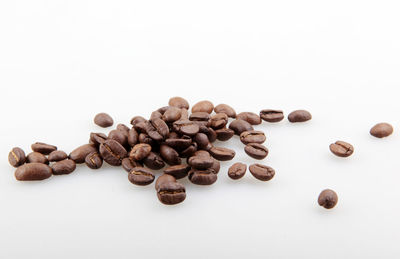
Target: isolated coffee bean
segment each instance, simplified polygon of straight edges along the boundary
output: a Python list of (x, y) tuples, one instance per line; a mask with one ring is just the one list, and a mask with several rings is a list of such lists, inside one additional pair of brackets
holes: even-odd
[(76, 164), (73, 160), (69, 159), (67, 159), (60, 161), (56, 162), (51, 166), (53, 170), (53, 174), (56, 175), (70, 174), (71, 173), (76, 169)]
[(151, 119), (151, 123), (156, 130), (163, 138), (164, 139), (168, 137), (169, 133), (169, 129), (168, 125), (161, 119), (157, 118), (152, 120)]
[(146, 144), (136, 144), (132, 149), (129, 155), (129, 158), (133, 161), (139, 161), (143, 159), (149, 155), (152, 149), (152, 148), (150, 145)]
[(267, 156), (269, 151), (268, 150), (264, 145), (256, 143), (248, 143), (244, 148), (245, 152), (251, 157), (259, 160), (263, 159)]
[(168, 174), (164, 174), (159, 177), (158, 178), (155, 185), (157, 193), (157, 196), (160, 201), (161, 202), (166, 205), (172, 205), (180, 203), (184, 201), (186, 197), (185, 187), (181, 183), (177, 182), (175, 178), (172, 176)]
[(324, 189), (320, 194), (318, 198), (318, 204), (323, 207), (327, 209), (331, 209), (335, 207), (338, 201), (338, 197), (335, 191), (328, 189)]
[(136, 128), (131, 128), (128, 133), (127, 141), (128, 141), (129, 146), (133, 147), (135, 145), (138, 143), (138, 137), (139, 135), (135, 129)]
[(116, 141), (122, 145), (123, 146), (127, 146), (128, 144), (128, 135), (124, 132), (120, 130), (114, 129), (116, 130), (111, 130), (108, 135), (108, 139), (112, 139)]
[(198, 133), (194, 136), (193, 140), (197, 143), (198, 149), (206, 149), (209, 143), (209, 140), (206, 134), (202, 133)]
[(99, 150), (101, 155), (104, 160), (104, 161), (113, 166), (117, 166), (121, 165), (122, 161), (123, 158), (127, 157), (128, 154), (125, 148), (118, 142), (112, 139), (108, 139), (103, 143), (100, 146)]
[(107, 139), (107, 135), (106, 135), (103, 133), (90, 133), (90, 139), (89, 141), (97, 147)]
[(101, 168), (103, 163), (103, 159), (102, 158), (98, 152), (93, 152), (89, 154), (88, 154), (85, 159), (85, 162), (88, 167), (92, 169), (97, 169)]
[(87, 155), (93, 152), (96, 152), (97, 150), (94, 144), (86, 144), (79, 147), (74, 150), (69, 154), (69, 158), (75, 161), (75, 163), (80, 164), (85, 162), (85, 159)]
[(232, 179), (236, 180), (242, 178), (245, 174), (247, 169), (247, 165), (239, 162), (234, 164), (229, 168), (228, 172), (228, 176)]
[(260, 164), (252, 164), (251, 166), (250, 164), (249, 170), (254, 177), (259, 180), (263, 181), (267, 181), (271, 180), (274, 176), (275, 174), (275, 170), (272, 168), (268, 166)]
[(214, 163), (214, 159), (211, 157), (203, 157), (193, 156), (188, 159), (189, 166), (190, 165), (192, 168), (202, 170), (206, 169), (211, 168)]
[(171, 98), (170, 98), (168, 103), (170, 107), (171, 106), (179, 108), (189, 109), (189, 105), (188, 101), (181, 97), (173, 97)]
[(284, 115), (283, 111), (280, 110), (264, 109), (260, 111), (260, 116), (262, 120), (272, 123), (275, 123), (283, 120), (284, 119)]
[(246, 131), (240, 134), (240, 140), (243, 144), (256, 143), (260, 144), (264, 143), (266, 139), (265, 134), (261, 131), (251, 130), (253, 131)]
[(373, 136), (379, 138), (387, 137), (393, 133), (393, 126), (388, 123), (378, 123), (373, 127), (371, 128), (370, 133)]
[(49, 164), (49, 162), (46, 156), (41, 153), (37, 152), (32, 152), (27, 155), (26, 160), (27, 163), (38, 163)]
[(130, 122), (130, 123), (134, 128), (138, 123), (147, 121), (144, 117), (140, 116), (136, 116), (132, 118)]
[(130, 160), (127, 156), (126, 158), (123, 159), (121, 164), (122, 164), (123, 169), (129, 173), (133, 168), (138, 167), (143, 167), (143, 165), (138, 162)]
[(238, 114), (237, 113), (236, 119), (241, 119), (245, 121), (246, 121), (252, 125), (258, 125), (262, 123), (260, 116), (252, 112), (243, 112)]
[(234, 131), (228, 128), (223, 128), (221, 129), (215, 130), (217, 139), (221, 141), (226, 141), (232, 138), (234, 134)]
[(214, 109), (215, 113), (224, 113), (229, 117), (234, 118), (236, 117), (236, 113), (234, 109), (228, 105), (226, 104), (218, 104)]
[(112, 126), (114, 122), (113, 121), (112, 117), (106, 113), (100, 113), (96, 115), (94, 119), (94, 123), (99, 126), (104, 128)]
[(293, 123), (300, 122), (304, 122), (312, 119), (312, 115), (307, 111), (305, 110), (298, 110), (291, 112), (288, 116), (288, 120)]
[(249, 131), (254, 130), (254, 129), (251, 124), (246, 121), (240, 119), (236, 119), (230, 123), (229, 128), (233, 130), (234, 131), (236, 135), (240, 135), (241, 133), (245, 131)]
[(24, 164), (26, 160), (25, 153), (22, 149), (18, 147), (14, 147), (9, 153), (8, 158), (8, 160), (11, 166), (16, 167), (18, 167)]
[(208, 112), (206, 113), (211, 114), (214, 108), (214, 105), (209, 101), (205, 100), (197, 103), (192, 107), (192, 113), (199, 112)]
[(52, 145), (40, 142), (37, 142), (33, 144), (32, 143), (31, 147), (33, 151), (41, 153), (45, 155), (47, 155), (51, 153), (53, 151), (57, 150), (57, 147)]
[(223, 128), (227, 125), (228, 121), (228, 116), (224, 113), (220, 113), (213, 115), (210, 119), (209, 123), (210, 127), (216, 130), (219, 129)]
[(169, 123), (179, 120), (181, 116), (181, 109), (176, 107), (172, 107), (172, 106), (168, 108), (163, 115), (162, 119), (166, 122)]
[(151, 184), (154, 181), (155, 177), (153, 173), (149, 170), (143, 167), (135, 167), (129, 172), (128, 177), (129, 181), (134, 184), (136, 185), (143, 186)]
[(160, 147), (160, 154), (161, 156), (167, 164), (172, 165), (176, 165), (181, 164), (181, 159), (177, 151), (169, 146), (164, 144), (163, 143)]
[(169, 168), (164, 169), (164, 173), (167, 174), (171, 175), (177, 179), (180, 179), (186, 177), (191, 168), (189, 165), (183, 164), (179, 164), (181, 165), (176, 165), (168, 167)]
[(147, 156), (143, 159), (143, 163), (149, 168), (154, 170), (158, 170), (164, 167), (165, 165), (165, 164), (161, 157), (157, 154), (153, 152), (150, 152), (148, 156)]
[(55, 162), (63, 160), (68, 158), (68, 156), (65, 152), (60, 150), (58, 150), (51, 152), (48, 156), (49, 163), (50, 162)]
[(231, 160), (233, 159), (235, 155), (235, 151), (232, 150), (227, 148), (219, 147), (212, 147), (209, 151), (210, 154), (216, 159), (220, 161), (226, 161)]
[(52, 168), (45, 164), (39, 163), (28, 163), (30, 164), (26, 164), (19, 166), (15, 172), (15, 178), (20, 181), (25, 181), (42, 180), (46, 179), (52, 176)]
[(346, 142), (342, 141), (337, 141), (334, 143), (330, 144), (329, 149), (330, 147), (331, 152), (337, 156), (342, 157), (348, 157), (353, 154), (354, 150), (354, 147), (350, 144)]
[(188, 177), (190, 181), (194, 184), (201, 185), (210, 185), (216, 182), (217, 178), (217, 176), (212, 169), (202, 170), (191, 169), (189, 172)]

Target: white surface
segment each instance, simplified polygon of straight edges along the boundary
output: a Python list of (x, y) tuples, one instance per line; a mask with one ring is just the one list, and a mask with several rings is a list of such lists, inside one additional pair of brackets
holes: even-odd
[[(1, 116), (0, 233), (0, 258), (321, 258), (399, 258), (400, 215), (400, 149), (399, 124), (400, 18), (398, 1), (132, 1), (26, 1), (0, 1), (0, 104)], [(117, 123), (128, 123), (133, 115), (149, 116), (154, 109), (167, 104), (169, 96), (182, 95), (192, 103), (204, 99), (231, 104), (238, 111), (258, 111), (264, 108), (281, 108), (287, 113), (294, 109), (305, 108), (312, 112), (313, 120), (308, 123), (295, 125), (284, 122), (273, 125), (265, 123), (256, 129), (265, 130), (270, 154), (263, 162), (276, 168), (276, 177), (269, 182), (256, 181), (249, 173), (239, 182), (227, 178), (227, 168), (235, 161), (254, 162), (247, 158), (237, 138), (223, 145), (237, 149), (237, 155), (233, 161), (223, 163), (217, 184), (207, 187), (195, 186), (185, 181), (188, 199), (180, 205), (169, 207), (158, 202), (153, 185), (142, 187), (133, 186), (122, 169), (105, 166), (96, 172), (80, 165), (72, 175), (54, 177), (42, 182), (17, 182), (7, 161), (7, 154), (14, 145), (29, 151), (31, 142), (40, 141), (51, 143), (68, 152), (87, 141), (90, 131), (104, 131), (91, 123), (95, 113), (105, 111), (112, 115)], [(355, 147), (355, 154), (346, 160), (335, 157), (328, 150), (329, 144), (339, 139), (351, 142)], [(340, 197), (337, 207), (330, 211), (320, 208), (315, 201), (323, 188), (335, 189)], [(381, 120), (394, 124), (396, 134), (380, 141), (369, 136), (369, 128)]]

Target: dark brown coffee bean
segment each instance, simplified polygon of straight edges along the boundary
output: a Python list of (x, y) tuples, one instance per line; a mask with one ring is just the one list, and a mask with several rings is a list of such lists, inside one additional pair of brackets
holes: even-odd
[(20, 181), (25, 181), (42, 180), (46, 179), (52, 176), (52, 168), (45, 164), (39, 163), (28, 163), (30, 164), (26, 164), (19, 166), (15, 172), (15, 178)]
[(125, 148), (118, 142), (112, 139), (109, 139), (105, 141), (105, 142), (101, 144), (99, 149), (100, 153), (104, 160), (104, 161), (113, 166), (117, 166), (121, 165), (122, 161), (123, 158), (127, 157), (128, 154)]
[(203, 157), (193, 156), (188, 159), (189, 166), (190, 165), (193, 169), (204, 170), (210, 168), (211, 168), (214, 163), (214, 159), (211, 157)]
[(229, 168), (228, 172), (228, 176), (232, 179), (236, 180), (242, 178), (245, 174), (247, 169), (247, 165), (239, 162), (234, 164)]
[(206, 149), (209, 144), (209, 140), (206, 134), (202, 133), (197, 133), (193, 139), (197, 144), (199, 150), (200, 149)]
[(201, 170), (191, 169), (189, 172), (188, 177), (190, 181), (194, 184), (201, 185), (210, 185), (216, 182), (217, 178), (217, 174), (214, 173), (213, 169)]
[(217, 174), (218, 174), (220, 170), (220, 162), (214, 158), (213, 157), (213, 162), (214, 160), (213, 164), (210, 169), (212, 169), (216, 175)]
[(135, 167), (129, 172), (128, 177), (129, 181), (134, 184), (136, 185), (143, 186), (151, 184), (154, 181), (155, 177), (153, 173), (149, 170), (143, 167)]
[(150, 137), (145, 133), (140, 133), (138, 139), (139, 143), (147, 144), (153, 147), (154, 146), (156, 142)]
[(150, 152), (148, 156), (147, 156), (143, 159), (143, 163), (149, 168), (154, 170), (158, 170), (164, 167), (165, 165), (165, 164), (161, 157), (157, 154), (153, 152)]
[(128, 135), (124, 132), (120, 130), (112, 130), (109, 132), (108, 139), (112, 139), (118, 142), (119, 143), (123, 146), (127, 146), (128, 144)]
[(168, 137), (169, 132), (169, 128), (168, 125), (161, 119), (158, 118), (151, 120), (151, 122), (153, 126), (156, 130), (162, 137), (164, 139)]
[(340, 157), (348, 157), (352, 155), (354, 151), (354, 147), (350, 144), (346, 142), (342, 141), (336, 141), (336, 142), (331, 144), (329, 147), (332, 153)]
[(173, 124), (173, 129), (181, 134), (185, 135), (192, 136), (196, 135), (199, 131), (199, 125), (198, 125), (191, 121), (187, 120), (178, 120), (180, 121), (175, 121)]
[(224, 113), (220, 113), (213, 115), (210, 119), (209, 123), (211, 128), (215, 129), (215, 130), (223, 128), (227, 125), (228, 121), (228, 116)]
[(116, 129), (121, 131), (125, 133), (127, 135), (130, 129), (129, 127), (124, 124), (121, 123), (117, 125)]
[(144, 117), (140, 116), (136, 116), (132, 118), (130, 122), (130, 123), (134, 128), (138, 123), (147, 121)]
[(331, 209), (335, 207), (338, 201), (338, 197), (335, 191), (328, 189), (324, 189), (320, 194), (318, 198), (318, 204), (323, 207), (327, 209)]
[(182, 138), (170, 138), (166, 139), (165, 143), (169, 146), (179, 151), (183, 150), (187, 148), (191, 145), (192, 141), (192, 139), (188, 136), (182, 136)]
[(157, 119), (162, 119), (162, 114), (158, 111), (153, 111), (151, 114), (150, 119), (148, 120), (153, 120), (159, 118)]
[(113, 121), (112, 117), (106, 113), (100, 113), (96, 115), (94, 119), (94, 123), (99, 126), (104, 128), (112, 126), (114, 122)]
[(233, 159), (235, 155), (235, 151), (232, 150), (227, 148), (219, 147), (212, 147), (209, 151), (210, 154), (216, 159), (220, 161), (226, 161), (231, 160)]
[(254, 177), (259, 180), (263, 181), (267, 181), (271, 180), (274, 176), (275, 174), (275, 170), (272, 168), (268, 166), (260, 164), (252, 164), (251, 166), (250, 164), (249, 170)]
[(254, 130), (254, 129), (251, 124), (246, 121), (240, 119), (236, 119), (230, 123), (229, 128), (233, 130), (234, 131), (236, 135), (240, 135), (241, 133), (245, 131), (249, 131)]
[(143, 159), (149, 155), (152, 149), (152, 148), (150, 145), (146, 144), (136, 144), (132, 149), (129, 155), (129, 158), (133, 161), (139, 161)]
[(214, 109), (215, 113), (224, 113), (229, 117), (234, 118), (236, 117), (236, 113), (234, 109), (228, 105), (226, 104), (218, 104)]
[(27, 163), (38, 163), (49, 164), (49, 162), (46, 156), (41, 153), (37, 152), (32, 152), (27, 155), (26, 160)]
[(370, 133), (372, 136), (379, 138), (387, 137), (391, 135), (393, 132), (393, 126), (388, 123), (378, 123), (373, 127), (371, 128)]
[(201, 126), (199, 130), (200, 133), (202, 133), (206, 134), (208, 138), (210, 143), (212, 143), (216, 141), (217, 137), (217, 135), (214, 129), (210, 127)]
[(8, 158), (8, 160), (11, 166), (16, 167), (18, 167), (24, 164), (26, 160), (25, 153), (22, 149), (18, 147), (14, 147), (9, 153)]
[(304, 110), (298, 110), (291, 112), (288, 116), (288, 120), (293, 123), (302, 122), (304, 122), (312, 119), (312, 116), (308, 111)]
[(75, 161), (75, 163), (80, 164), (85, 162), (85, 159), (87, 155), (93, 152), (96, 152), (97, 150), (94, 144), (86, 144), (79, 147), (74, 150), (69, 154), (69, 158)]
[(192, 121), (207, 121), (211, 118), (210, 117), (209, 113), (205, 112), (194, 112), (196, 113), (192, 113), (189, 117), (189, 120)]
[(56, 151), (51, 152), (48, 157), (49, 162), (55, 162), (63, 160), (68, 158), (68, 156), (65, 152), (60, 150), (56, 150)]
[(167, 174), (174, 176), (176, 179), (180, 179), (186, 177), (191, 168), (189, 165), (181, 164), (180, 165), (176, 165), (168, 167), (169, 168), (164, 169), (164, 173)]
[(232, 138), (234, 134), (234, 131), (228, 128), (224, 128), (214, 131), (216, 132), (216, 136), (218, 140), (222, 141), (226, 141)]
[(144, 121), (146, 122), (141, 122), (137, 124), (136, 125), (135, 129), (140, 132), (145, 133), (151, 138), (157, 142), (159, 142), (164, 139), (163, 138), (160, 133), (158, 133), (156, 129), (149, 121)]
[(207, 151), (203, 150), (199, 150), (195, 152), (194, 155), (194, 156), (203, 157), (212, 157), (210, 153)]
[(167, 164), (172, 165), (176, 165), (181, 164), (181, 159), (177, 151), (169, 146), (164, 144), (163, 143), (160, 147), (160, 154), (161, 156)]
[(251, 131), (246, 131), (240, 134), (240, 140), (243, 144), (256, 143), (260, 144), (264, 143), (266, 139), (265, 135), (262, 131), (258, 131), (255, 130)]
[(107, 135), (106, 135), (103, 133), (90, 133), (90, 143), (94, 144), (97, 147), (107, 139)]
[(56, 175), (70, 174), (71, 173), (76, 169), (76, 164), (73, 160), (69, 159), (67, 159), (60, 161), (56, 162), (51, 166), (53, 170), (53, 174)]
[(263, 159), (267, 156), (269, 151), (268, 150), (265, 146), (257, 143), (248, 143), (244, 148), (245, 152), (251, 157), (259, 160)]
[(180, 203), (184, 201), (186, 197), (185, 187), (181, 183), (177, 182), (175, 178), (172, 176), (168, 174), (164, 174), (159, 177), (158, 178), (155, 185), (157, 193), (157, 196), (160, 201), (161, 202), (166, 205), (172, 205)]
[(103, 159), (102, 158), (98, 152), (93, 152), (89, 154), (88, 154), (85, 159), (85, 162), (88, 167), (92, 169), (97, 169), (101, 168), (103, 163)]
[(31, 147), (33, 151), (41, 153), (45, 155), (47, 155), (51, 153), (53, 151), (57, 150), (57, 147), (49, 144), (38, 142), (37, 142), (33, 144), (32, 143)]
[(245, 121), (246, 121), (252, 125), (258, 125), (262, 123), (260, 116), (252, 112), (243, 112), (238, 114), (237, 113), (236, 119), (241, 119)]
[(189, 147), (180, 152), (180, 157), (183, 157), (184, 158), (192, 156), (197, 150), (197, 144), (196, 142), (192, 142)]
[(138, 143), (138, 139), (139, 135), (137, 131), (136, 132), (135, 128), (131, 128), (128, 133), (127, 141), (128, 141), (129, 146), (131, 146), (132, 147)]
[(264, 109), (260, 111), (260, 116), (262, 120), (272, 123), (278, 122), (283, 120), (284, 119), (284, 115), (283, 111), (280, 110)]
[(170, 107), (171, 106), (179, 108), (189, 109), (189, 105), (188, 101), (181, 97), (173, 97), (171, 98), (170, 98), (168, 103)]
[(169, 123), (179, 120), (181, 116), (181, 109), (176, 107), (172, 107), (172, 106), (168, 108), (163, 115), (162, 119), (166, 122)]
[(211, 114), (214, 108), (214, 105), (209, 101), (205, 100), (197, 103), (192, 107), (192, 113), (199, 112), (208, 112), (206, 113)]
[(140, 162), (133, 161), (131, 160), (127, 157), (122, 160), (122, 165), (123, 169), (129, 173), (134, 167), (142, 167), (144, 166), (140, 164)]

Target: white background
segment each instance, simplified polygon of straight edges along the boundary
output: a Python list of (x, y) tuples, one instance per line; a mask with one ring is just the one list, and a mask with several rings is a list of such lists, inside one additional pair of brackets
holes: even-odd
[[(0, 109), (1, 113), (0, 236), (0, 258), (400, 258), (400, 187), (400, 137), (396, 130), (399, 126), (400, 17), (398, 1), (287, 1), (122, 1), (76, 0), (54, 1), (0, 1)], [(204, 99), (232, 105), (237, 111), (258, 111), (265, 108), (280, 108), (287, 114), (292, 110), (302, 108), (312, 111), (313, 121), (295, 125), (285, 121), (273, 125), (265, 123), (256, 128), (265, 131), (270, 155), (262, 162), (276, 168), (276, 177), (269, 182), (259, 182), (248, 173), (242, 180), (234, 181), (227, 177), (227, 169), (234, 162), (254, 163), (245, 154), (237, 137), (228, 143), (216, 144), (234, 148), (238, 154), (233, 161), (223, 163), (218, 181), (213, 186), (196, 186), (185, 180), (187, 199), (179, 206), (164, 206), (157, 199), (153, 185), (142, 187), (131, 185), (123, 169), (106, 166), (96, 172), (80, 165), (72, 175), (52, 177), (42, 182), (17, 182), (7, 161), (8, 152), (15, 145), (29, 152), (31, 143), (38, 141), (51, 143), (68, 152), (87, 141), (90, 132), (109, 132), (94, 125), (92, 121), (95, 114), (102, 111), (110, 113), (117, 123), (127, 123), (135, 115), (149, 116), (152, 110), (167, 104), (169, 97), (177, 95), (187, 98), (191, 104)], [(348, 141), (355, 146), (355, 154), (347, 159), (338, 158), (329, 153), (328, 145), (337, 140)], [(339, 203), (332, 211), (325, 210), (317, 205), (318, 194), (325, 188), (335, 189), (339, 196)], [(388, 139), (374, 139), (368, 131), (376, 122), (392, 122), (396, 132)]]

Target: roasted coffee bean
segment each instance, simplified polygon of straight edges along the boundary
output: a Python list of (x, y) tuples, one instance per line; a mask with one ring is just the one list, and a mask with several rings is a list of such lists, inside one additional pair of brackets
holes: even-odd
[(164, 144), (163, 143), (160, 147), (160, 154), (161, 156), (167, 164), (172, 165), (176, 165), (181, 164), (181, 159), (177, 151), (169, 146)]
[(224, 113), (229, 117), (234, 118), (236, 117), (236, 113), (234, 109), (228, 105), (226, 104), (218, 104), (214, 109), (215, 113)]
[(235, 151), (232, 150), (227, 148), (219, 147), (212, 147), (209, 151), (210, 154), (216, 159), (220, 161), (226, 161), (231, 160), (233, 159), (235, 155)]
[(174, 176), (177, 179), (181, 179), (187, 176), (189, 171), (190, 171), (191, 167), (189, 165), (183, 164), (179, 164), (181, 165), (176, 165), (168, 167), (169, 168), (164, 169), (164, 173), (167, 174)]
[(14, 147), (9, 153), (8, 158), (8, 160), (11, 166), (16, 167), (18, 167), (24, 164), (26, 160), (25, 153), (22, 149), (18, 147)]
[(46, 179), (52, 176), (52, 168), (45, 164), (39, 163), (28, 163), (30, 164), (26, 164), (19, 166), (15, 172), (15, 178), (20, 181), (25, 181), (42, 180)]
[(158, 119), (156, 118), (161, 119), (162, 119), (162, 114), (158, 111), (154, 111), (151, 113), (150, 120)]
[(164, 174), (159, 177), (158, 178), (155, 185), (157, 193), (157, 196), (160, 201), (161, 202), (166, 205), (172, 205), (180, 203), (184, 201), (186, 197), (185, 187), (181, 183), (177, 182), (175, 178), (171, 175), (167, 174)]
[(97, 147), (107, 139), (107, 135), (106, 135), (103, 133), (90, 133), (90, 143), (94, 144)]
[(245, 131), (249, 131), (254, 130), (254, 129), (251, 124), (246, 121), (240, 119), (236, 119), (230, 123), (229, 128), (233, 130), (234, 131), (236, 135), (240, 135), (241, 133)]
[(393, 132), (393, 126), (388, 123), (378, 123), (373, 127), (371, 128), (370, 133), (372, 136), (379, 138), (387, 137), (391, 135)]
[(48, 157), (49, 162), (55, 162), (63, 160), (68, 158), (68, 156), (65, 152), (60, 150), (56, 150), (56, 151), (51, 152)]
[(163, 115), (162, 119), (166, 122), (169, 123), (179, 120), (181, 116), (181, 109), (176, 107), (172, 107), (172, 106), (168, 108)]
[(96, 152), (97, 150), (94, 144), (86, 144), (79, 147), (74, 150), (69, 154), (69, 158), (75, 161), (75, 163), (80, 164), (85, 162), (85, 159), (87, 155), (93, 152)]
[(94, 119), (94, 123), (101, 127), (105, 128), (108, 127), (112, 126), (114, 122), (113, 121), (112, 117), (106, 113), (100, 113), (96, 115)]
[(150, 137), (145, 133), (140, 133), (138, 139), (139, 143), (147, 144), (153, 147), (154, 146), (156, 142)]
[(338, 197), (335, 191), (328, 189), (324, 189), (320, 194), (318, 198), (318, 204), (323, 207), (327, 209), (331, 209), (335, 207), (338, 201)]
[(46, 156), (41, 153), (37, 152), (32, 152), (27, 155), (26, 160), (27, 163), (38, 163), (49, 164), (49, 162)]
[(216, 182), (217, 178), (217, 174), (214, 173), (213, 169), (201, 170), (191, 169), (189, 172), (188, 177), (190, 181), (194, 184), (201, 185), (210, 185)]
[(117, 125), (116, 129), (121, 131), (125, 133), (127, 135), (130, 129), (129, 127), (124, 124), (121, 123)]
[(193, 139), (196, 142), (199, 149), (206, 149), (209, 143), (209, 140), (206, 134), (202, 133), (197, 133)]
[(38, 142), (37, 142), (33, 144), (32, 143), (31, 147), (33, 151), (41, 153), (45, 155), (47, 155), (51, 153), (53, 151), (57, 150), (57, 147), (49, 144)]
[(230, 167), (228, 171), (228, 176), (232, 179), (236, 180), (242, 178), (245, 174), (247, 169), (247, 165), (239, 162), (237, 162)]
[(251, 157), (259, 160), (263, 159), (267, 156), (269, 151), (268, 150), (264, 145), (256, 143), (248, 143), (244, 148), (245, 152)]
[(254, 177), (259, 180), (263, 181), (267, 181), (271, 180), (274, 176), (275, 174), (275, 170), (272, 168), (268, 166), (260, 164), (252, 164), (251, 166), (250, 164), (249, 170)]
[(207, 121), (211, 118), (210, 117), (209, 113), (205, 112), (194, 112), (196, 113), (192, 113), (189, 117), (189, 120), (192, 121)]
[(158, 109), (156, 110), (159, 112), (163, 115), (165, 112), (170, 106), (165, 106), (161, 107)]
[(188, 120), (189, 118), (189, 114), (187, 109), (182, 108), (181, 111), (181, 116), (179, 120)]
[(212, 164), (211, 169), (215, 172), (213, 173), (218, 174), (220, 170), (220, 162), (214, 158), (213, 159), (213, 166)]
[(129, 158), (133, 161), (139, 161), (143, 159), (149, 155), (152, 149), (152, 148), (150, 145), (146, 144), (136, 144), (132, 149), (129, 155)]
[(140, 162), (133, 161), (131, 160), (127, 157), (122, 160), (122, 165), (123, 169), (129, 173), (134, 167), (142, 167), (144, 166), (140, 164)]
[(284, 116), (284, 115), (283, 111), (280, 110), (264, 109), (260, 111), (260, 116), (262, 120), (272, 123), (278, 122), (283, 120)]
[(210, 127), (208, 127), (202, 126), (201, 128), (200, 126), (199, 132), (202, 133), (206, 134), (208, 138), (210, 143), (215, 142), (217, 138), (217, 135), (214, 129)]
[(228, 128), (224, 128), (214, 131), (216, 132), (216, 136), (218, 140), (222, 141), (226, 141), (232, 138), (235, 132), (232, 130)]
[(99, 149), (100, 153), (104, 160), (104, 161), (113, 166), (117, 166), (121, 165), (122, 161), (123, 158), (127, 157), (128, 154), (125, 148), (118, 142), (112, 139), (109, 139), (105, 141), (105, 142), (101, 144)]
[(151, 120), (151, 123), (156, 130), (162, 137), (164, 139), (168, 137), (169, 132), (169, 128), (167, 124), (161, 119), (160, 118), (156, 118), (156, 119)]
[(205, 100), (197, 103), (192, 107), (192, 113), (199, 112), (208, 112), (206, 113), (211, 114), (214, 108), (214, 105), (209, 101)]
[(214, 163), (214, 159), (211, 157), (203, 157), (193, 156), (188, 159), (188, 161), (189, 165), (193, 168), (195, 169), (204, 170), (212, 167)]
[(134, 128), (138, 123), (147, 121), (144, 117), (140, 116), (136, 116), (132, 118), (130, 122), (130, 123)]
[(210, 153), (207, 151), (203, 150), (199, 150), (195, 152), (194, 155), (194, 156), (203, 157), (212, 157)]
[(165, 165), (165, 164), (161, 157), (157, 154), (153, 152), (150, 152), (148, 156), (147, 156), (143, 159), (143, 163), (149, 168), (154, 170), (158, 170), (164, 167)]
[(103, 163), (103, 159), (102, 158), (98, 152), (93, 152), (89, 154), (88, 154), (85, 159), (85, 162), (88, 167), (92, 169), (97, 169), (101, 168)]
[(171, 106), (179, 108), (189, 109), (189, 105), (188, 101), (181, 97), (173, 97), (171, 98), (170, 98), (168, 103), (170, 107)]
[(354, 150), (354, 147), (350, 144), (346, 142), (342, 141), (336, 141), (336, 142), (331, 144), (329, 147), (332, 153), (340, 157), (348, 157), (353, 154)]
[(246, 121), (252, 125), (258, 125), (262, 123), (260, 116), (252, 112), (243, 112), (238, 114), (237, 113), (236, 119), (241, 119), (245, 121)]
[(260, 144), (264, 143), (266, 139), (265, 135), (262, 131), (258, 131), (255, 130), (251, 131), (246, 131), (240, 134), (240, 140), (243, 144), (256, 143)]
[(185, 135), (192, 136), (196, 135), (199, 131), (199, 125), (191, 121), (187, 120), (178, 120), (180, 121), (175, 121), (173, 124), (173, 129), (181, 134)]
[(56, 162), (51, 166), (53, 171), (53, 174), (56, 175), (70, 174), (71, 173), (76, 169), (76, 163), (72, 160), (70, 159), (66, 159), (61, 161)]
[(228, 121), (228, 116), (224, 113), (219, 113), (214, 115), (210, 118), (210, 122), (209, 123), (211, 128), (215, 129), (215, 130), (223, 128), (227, 125)]
[(183, 150), (187, 148), (191, 145), (192, 141), (192, 139), (188, 136), (182, 136), (182, 138), (172, 138), (166, 139), (165, 143), (169, 146), (179, 151)]
[(143, 186), (151, 184), (154, 181), (155, 177), (153, 173), (149, 170), (143, 167), (135, 167), (129, 172), (128, 177), (129, 181), (134, 184), (136, 185)]
[(304, 122), (312, 119), (312, 115), (307, 111), (305, 110), (298, 110), (291, 112), (288, 116), (288, 120), (293, 123), (300, 122)]
[(135, 128), (131, 128), (128, 133), (127, 141), (128, 141), (129, 146), (131, 146), (132, 147), (138, 143), (138, 139), (139, 135), (137, 131), (136, 132)]
[(158, 133), (156, 129), (149, 121), (144, 121), (146, 122), (141, 122), (136, 125), (135, 129), (143, 133), (145, 133), (152, 139), (157, 142), (159, 142), (164, 139), (163, 138), (160, 133)]
[(124, 132), (120, 130), (112, 130), (109, 132), (108, 139), (112, 139), (118, 142), (119, 143), (123, 146), (127, 146), (128, 144), (128, 135)]

